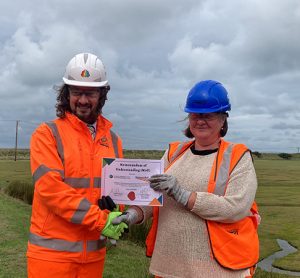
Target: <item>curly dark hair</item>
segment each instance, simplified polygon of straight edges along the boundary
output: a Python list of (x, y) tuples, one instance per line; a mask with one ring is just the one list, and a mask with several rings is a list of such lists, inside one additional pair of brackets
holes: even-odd
[[(225, 136), (228, 130), (228, 120), (227, 122), (228, 113), (220, 113), (222, 114), (226, 117), (223, 125), (220, 131), (220, 136), (223, 137)], [(188, 126), (184, 131), (183, 129), (183, 134), (188, 138), (194, 138), (194, 136), (191, 131), (190, 128), (190, 126)], [(188, 118), (187, 116), (186, 120)]]
[[(55, 86), (54, 88), (57, 93), (56, 101), (57, 100), (55, 107), (56, 109), (56, 116), (60, 118), (64, 118), (66, 112), (72, 112), (70, 107), (69, 98), (69, 86), (65, 84), (61, 85), (63, 86)], [(97, 112), (98, 114), (102, 114), (102, 109), (107, 99), (107, 94), (110, 89), (110, 85), (105, 87), (101, 87), (100, 90), (100, 96), (97, 108)]]

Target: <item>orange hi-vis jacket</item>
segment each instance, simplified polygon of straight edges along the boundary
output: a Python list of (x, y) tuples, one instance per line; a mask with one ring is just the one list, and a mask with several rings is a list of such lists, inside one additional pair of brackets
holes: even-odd
[[(223, 223), (214, 221), (206, 220), (212, 254), (216, 261), (223, 267), (234, 270), (244, 269), (253, 267), (258, 261), (259, 257), (259, 243), (257, 231), (258, 221), (258, 211), (255, 201), (249, 212), (248, 216), (234, 223)], [(222, 140), (212, 168), (208, 185), (207, 192), (221, 196), (226, 196), (226, 188), (231, 174), (233, 170), (245, 153), (249, 151), (245, 145), (241, 144), (234, 144)], [(146, 255), (151, 257), (154, 249), (158, 223), (159, 211), (158, 207), (153, 207), (153, 219), (152, 226), (146, 240)], [(176, 142), (170, 144), (168, 155), (169, 164), (165, 171), (193, 144), (193, 141), (184, 143)]]
[(70, 113), (66, 113), (66, 117), (62, 119), (57, 119), (51, 122), (45, 123), (38, 127), (31, 137), (31, 166), (35, 187), (27, 255), (32, 258), (60, 262), (76, 262), (81, 263), (97, 261), (104, 259), (106, 251), (105, 240), (100, 240), (100, 233), (106, 223), (108, 210), (99, 210), (97, 203), (101, 193), (101, 178), (102, 158), (107, 157), (111, 158), (122, 157), (122, 144), (120, 138), (110, 130), (113, 124), (100, 115), (97, 120), (97, 133), (94, 141), (86, 124)]

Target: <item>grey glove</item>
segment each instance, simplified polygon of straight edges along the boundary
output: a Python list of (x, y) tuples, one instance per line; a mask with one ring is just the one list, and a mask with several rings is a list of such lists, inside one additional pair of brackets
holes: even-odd
[(178, 202), (184, 206), (186, 206), (188, 202), (190, 196), (192, 192), (189, 191), (184, 189), (179, 185), (177, 180), (174, 176), (165, 174), (160, 174), (158, 175), (154, 175), (148, 179), (150, 183), (150, 187), (156, 191), (166, 191), (167, 195), (168, 195)]
[(135, 209), (131, 208), (129, 208), (119, 216), (115, 218), (112, 220), (112, 224), (114, 225), (121, 224), (119, 223), (123, 222), (129, 225), (136, 224), (138, 221), (139, 220), (138, 213)]

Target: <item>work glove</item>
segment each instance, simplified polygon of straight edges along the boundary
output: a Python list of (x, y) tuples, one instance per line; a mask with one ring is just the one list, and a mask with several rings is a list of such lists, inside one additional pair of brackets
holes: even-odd
[(101, 236), (104, 236), (110, 239), (118, 240), (124, 232), (124, 230), (128, 228), (128, 226), (126, 223), (122, 222), (120, 224), (116, 225), (112, 224), (112, 220), (121, 215), (123, 213), (119, 212), (112, 212), (108, 214), (108, 216), (106, 224), (103, 230), (102, 231)]
[(116, 208), (118, 211), (117, 206), (111, 198), (110, 196), (102, 196), (102, 198), (100, 199), (98, 199), (98, 205), (101, 210), (105, 210), (106, 209), (110, 211), (115, 211)]
[(138, 213), (135, 209), (131, 208), (129, 208), (119, 216), (113, 219), (112, 222), (113, 225), (117, 225), (121, 223), (126, 223), (128, 225), (136, 224), (137, 223), (139, 219), (138, 218)]
[[(102, 196), (101, 199), (98, 199), (98, 205), (101, 210), (107, 210), (117, 212), (119, 211), (119, 206), (115, 204), (113, 200), (112, 200), (110, 196)], [(101, 234), (100, 239), (103, 240), (106, 238), (109, 240), (112, 245), (116, 245), (117, 243), (117, 241), (116, 240), (112, 238), (108, 238)]]
[(179, 185), (177, 180), (174, 176), (165, 174), (157, 174), (159, 175), (154, 175), (149, 178), (148, 180), (150, 183), (150, 187), (156, 191), (164, 191), (168, 194), (167, 195), (171, 197), (176, 201), (184, 206), (186, 206), (188, 202), (190, 196), (192, 192), (189, 191), (184, 189)]

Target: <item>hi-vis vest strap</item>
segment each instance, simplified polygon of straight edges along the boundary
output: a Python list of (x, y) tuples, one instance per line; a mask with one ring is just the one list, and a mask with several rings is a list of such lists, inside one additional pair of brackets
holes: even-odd
[[(258, 211), (255, 201), (249, 211), (249, 215), (243, 219), (234, 223), (224, 223), (206, 220), (212, 253), (217, 262), (223, 267), (235, 270), (249, 268), (255, 265), (259, 258), (259, 244), (257, 230), (257, 217)], [(208, 192), (221, 196), (225, 195), (228, 182), (230, 175), (244, 154), (249, 151), (244, 144), (233, 144), (222, 140), (211, 171), (208, 186)], [(153, 222), (146, 240), (146, 256), (152, 256), (156, 237), (158, 222), (159, 211), (158, 207), (153, 207)], [(194, 142), (188, 142), (182, 143), (176, 142), (170, 144), (168, 156), (169, 164), (166, 171)]]

